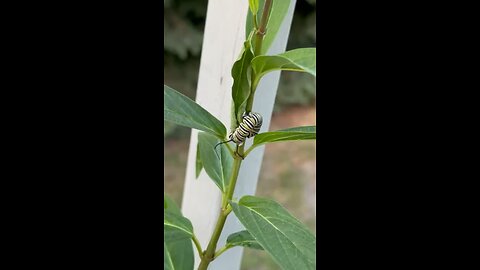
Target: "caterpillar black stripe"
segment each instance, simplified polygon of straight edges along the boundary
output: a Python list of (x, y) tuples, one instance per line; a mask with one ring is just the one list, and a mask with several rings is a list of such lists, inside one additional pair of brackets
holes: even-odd
[(233, 142), (239, 145), (243, 144), (247, 138), (250, 138), (258, 134), (262, 125), (263, 121), (262, 116), (258, 113), (250, 112), (243, 116), (242, 121), (238, 127), (234, 131), (229, 134), (229, 140), (218, 144), (214, 147), (216, 147), (220, 144), (229, 142)]

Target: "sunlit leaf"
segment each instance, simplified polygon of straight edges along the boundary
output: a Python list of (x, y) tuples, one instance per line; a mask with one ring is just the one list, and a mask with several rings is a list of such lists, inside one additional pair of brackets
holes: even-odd
[(199, 105), (189, 98), (175, 90), (165, 85), (164, 86), (164, 120), (169, 121), (184, 126), (207, 132), (221, 138), (226, 138), (226, 128), (220, 121)]
[(250, 11), (254, 14), (256, 14), (258, 12), (259, 6), (259, 1), (257, 0), (249, 0), (249, 5)]
[(289, 270), (293, 269), (300, 270), (311, 270), (316, 269), (316, 237), (309, 231), (307, 227), (290, 214), (286, 209), (276, 202), (268, 199), (251, 196), (243, 196), (238, 203), (231, 202), (232, 209), (240, 221), (250, 233), (258, 242), (284, 270)]
[(270, 72), (278, 70), (290, 71), (305, 72), (310, 74), (316, 77), (316, 48), (303, 48), (293, 50), (277, 55), (264, 55), (258, 56), (253, 59), (251, 64), (254, 71), (256, 75), (256, 83), (261, 79), (261, 77)]
[(259, 134), (254, 137), (253, 147), (255, 147), (268, 143), (285, 141), (304, 140), (316, 140), (316, 126), (301, 126), (303, 127), (298, 127), (268, 132), (263, 133)]

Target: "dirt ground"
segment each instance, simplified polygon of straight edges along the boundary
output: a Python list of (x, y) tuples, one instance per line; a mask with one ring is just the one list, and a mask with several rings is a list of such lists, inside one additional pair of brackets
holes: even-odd
[[(279, 142), (266, 145), (264, 157), (256, 193), (257, 196), (272, 198), (276, 200), (310, 228), (316, 234), (316, 140), (311, 141)], [(169, 156), (165, 161), (165, 179), (164, 186), (165, 190), (175, 201), (180, 202), (185, 172), (189, 139), (169, 140), (165, 144), (164, 156)], [(273, 115), (269, 131), (307, 125), (316, 125), (316, 107), (294, 107)], [(280, 269), (265, 252), (261, 251), (245, 249), (243, 259), (242, 270), (266, 270)]]

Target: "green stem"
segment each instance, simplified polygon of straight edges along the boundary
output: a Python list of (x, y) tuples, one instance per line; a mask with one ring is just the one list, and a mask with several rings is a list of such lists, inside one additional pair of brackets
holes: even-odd
[(209, 264), (214, 258), (214, 254), (217, 243), (223, 229), (226, 220), (226, 216), (223, 211), (220, 211), (219, 217), (211, 239), (208, 245), (207, 249), (204, 254), (201, 258), (201, 262), (198, 268), (198, 270), (205, 270), (207, 269)]
[(222, 253), (231, 248), (232, 246), (227, 245), (221, 248), (215, 253), (214, 258), (215, 258), (219, 257)]
[[(203, 257), (201, 257), (201, 262), (197, 270), (206, 270), (211, 261), (215, 260), (215, 252), (218, 241), (228, 216), (231, 211), (227, 208), (228, 204), (228, 201), (232, 199), (233, 194), (238, 177), (238, 175), (242, 161), (242, 159), (235, 157), (233, 165), (233, 170), (229, 184), (227, 193), (225, 200), (222, 200), (222, 208), (219, 215), (215, 228), (209, 243)], [(242, 153), (243, 151), (243, 145), (242, 148)]]
[(192, 239), (197, 249), (198, 253), (201, 259), (203, 256), (203, 252), (199, 241), (194, 234), (192, 237)]
[[(250, 95), (247, 101), (246, 107), (246, 111), (248, 112), (252, 111), (254, 98), (255, 93), (257, 85), (258, 84), (252, 84), (250, 91)], [(252, 69), (251, 74), (253, 79), (252, 82), (256, 80), (254, 77), (255, 77), (253, 70)]]
[(272, 5), (272, 0), (265, 0), (265, 2), (262, 16), (261, 20), (260, 25), (256, 33), (255, 46), (254, 54), (257, 56), (261, 54), (263, 39), (266, 33), (266, 28), (268, 21), (269, 15)]
[[(224, 251), (218, 253), (215, 257), (215, 252), (218, 241), (228, 216), (231, 211), (231, 209), (228, 202), (232, 199), (234, 192), (240, 167), (243, 159), (235, 155), (234, 158), (233, 170), (226, 195), (224, 194), (222, 198), (222, 207), (212, 236), (205, 252), (201, 258), (201, 261), (198, 270), (207, 270), (209, 264)], [(260, 25), (256, 33), (255, 40), (255, 46), (254, 51), (255, 57), (261, 53), (263, 39), (265, 35), (269, 15), (272, 5), (272, 0), (265, 0), (263, 12)], [(255, 91), (258, 84), (252, 69), (252, 81), (251, 90), (247, 103), (246, 111), (250, 112), (252, 109)], [(244, 144), (241, 147), (237, 147), (237, 151), (240, 155), (244, 155)]]
[(247, 157), (250, 152), (256, 148), (257, 147), (252, 145), (251, 147), (247, 149), (248, 150), (244, 153), (244, 157)]
[[(263, 40), (267, 30), (266, 28), (268, 20), (272, 5), (272, 0), (265, 0), (263, 12), (260, 25), (256, 33), (255, 38), (254, 56), (260, 55), (262, 50)], [(252, 111), (254, 95), (259, 82), (258, 81), (255, 74), (252, 68), (251, 72), (252, 84), (251, 83), (250, 95), (247, 101), (246, 110), (248, 112)]]
[[(234, 162), (233, 167), (232, 176), (230, 180), (227, 192), (227, 196), (226, 197), (227, 199), (222, 206), (222, 210), (227, 210), (228, 201), (232, 199), (236, 184), (238, 177), (238, 175), (242, 161), (242, 159), (238, 157), (234, 157)], [(238, 152), (243, 155), (244, 149), (244, 145), (242, 145), (242, 146), (238, 148)]]
[(224, 212), (227, 216), (232, 210), (233, 210), (230, 204), (227, 204), (227, 206)]

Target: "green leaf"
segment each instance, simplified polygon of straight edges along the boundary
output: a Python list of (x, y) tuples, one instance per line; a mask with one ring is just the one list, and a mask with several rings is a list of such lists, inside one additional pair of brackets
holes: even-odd
[(312, 140), (316, 139), (316, 126), (301, 126), (303, 127), (298, 127), (275, 131), (262, 133), (255, 136), (254, 141), (252, 147), (256, 147), (268, 143), (284, 141), (303, 140)]
[(259, 7), (259, 1), (257, 0), (249, 0), (249, 6), (250, 10), (253, 14), (257, 14)]
[[(166, 242), (166, 250), (164, 250), (164, 269), (187, 270), (193, 270), (194, 266), (194, 257), (193, 244), (190, 238), (186, 238), (182, 240), (172, 241)], [(167, 207), (164, 211), (178, 216), (182, 215), (179, 208), (171, 198), (164, 193), (164, 199), (167, 203)], [(166, 227), (164, 225), (164, 236), (169, 233), (165, 231)], [(172, 268), (166, 268), (168, 267), (174, 267)]]
[(219, 145), (215, 150), (215, 145), (220, 142), (217, 138), (207, 133), (201, 132), (199, 135), (199, 139), (198, 141), (200, 150), (200, 154), (205, 171), (220, 189), (224, 193), (227, 189), (232, 171), (233, 159), (228, 150), (227, 146), (224, 144)]
[(165, 198), (164, 199), (164, 208), (165, 210), (168, 206), (168, 204)]
[(190, 221), (181, 214), (180, 210), (173, 200), (164, 193), (164, 201), (168, 205), (164, 212), (164, 236), (168, 243), (174, 241), (191, 238), (193, 234), (193, 227)]
[[(248, 39), (249, 35), (253, 30), (254, 32), (253, 16), (251, 8), (250, 8), (248, 13), (247, 11), (246, 28), (246, 39)], [(257, 20), (261, 19), (261, 13), (262, 15), (265, 0), (258, 0)]]
[(175, 270), (194, 270), (194, 258), (193, 243), (189, 238), (185, 240), (177, 241), (173, 242), (169, 242), (166, 244), (173, 264)]
[(200, 152), (199, 143), (197, 143), (196, 160), (196, 178), (198, 178), (201, 171), (203, 167), (203, 164), (201, 159)]
[[(291, 2), (290, 0), (273, 1), (273, 3), (270, 12), (270, 16), (267, 24), (266, 33), (263, 40), (261, 54), (265, 54), (268, 50), (273, 42), (276, 36), (285, 17)], [(252, 18), (252, 13), (248, 12), (246, 24), (246, 33), (247, 35), (254, 29)], [(265, 0), (259, 0), (258, 21), (260, 22), (263, 11), (264, 4)]]
[(179, 207), (177, 205), (173, 199), (164, 192), (164, 201), (165, 201), (167, 206), (165, 210), (164, 211), (172, 212), (173, 213), (178, 215), (182, 215), (182, 214)]
[(193, 228), (191, 222), (186, 218), (180, 215), (171, 212), (165, 211), (164, 214), (164, 237), (167, 242), (171, 242), (179, 240), (188, 239), (192, 238), (193, 232)]
[(308, 229), (308, 228), (294, 217), (285, 209), (276, 202), (271, 200), (252, 196), (245, 196), (237, 203), (231, 202), (232, 209), (240, 221), (250, 233), (258, 242), (273, 258), (283, 269), (288, 270), (294, 269), (299, 270), (305, 270), (316, 269), (316, 238)]
[(234, 81), (232, 88), (232, 96), (234, 104), (234, 107), (237, 124), (236, 127), (241, 121), (241, 117), (245, 109), (247, 100), (250, 94), (250, 86), (249, 77), (251, 68), (250, 67), (250, 63), (253, 58), (253, 53), (250, 46), (250, 41), (248, 40), (244, 42), (244, 47), (240, 59), (235, 62), (232, 68), (232, 72), (231, 73)]
[(173, 263), (172, 259), (168, 250), (168, 248), (165, 242), (164, 243), (164, 270), (174, 270), (175, 268), (173, 264)]
[(229, 236), (228, 237), (226, 242), (228, 246), (234, 247), (235, 246), (240, 246), (247, 247), (255, 249), (263, 250), (263, 248), (250, 233), (246, 230), (234, 233)]
[(310, 74), (316, 77), (316, 48), (304, 48), (292, 50), (278, 55), (269, 56), (265, 55), (258, 56), (253, 59), (251, 64), (255, 74), (256, 74), (256, 82), (253, 83), (258, 83), (262, 76), (269, 72), (280, 70), (290, 71), (305, 72)]
[(164, 120), (169, 121), (184, 126), (197, 129), (203, 131), (208, 132), (220, 138), (226, 138), (226, 128), (220, 121), (199, 105), (192, 100), (173, 89), (165, 85), (164, 86)]

